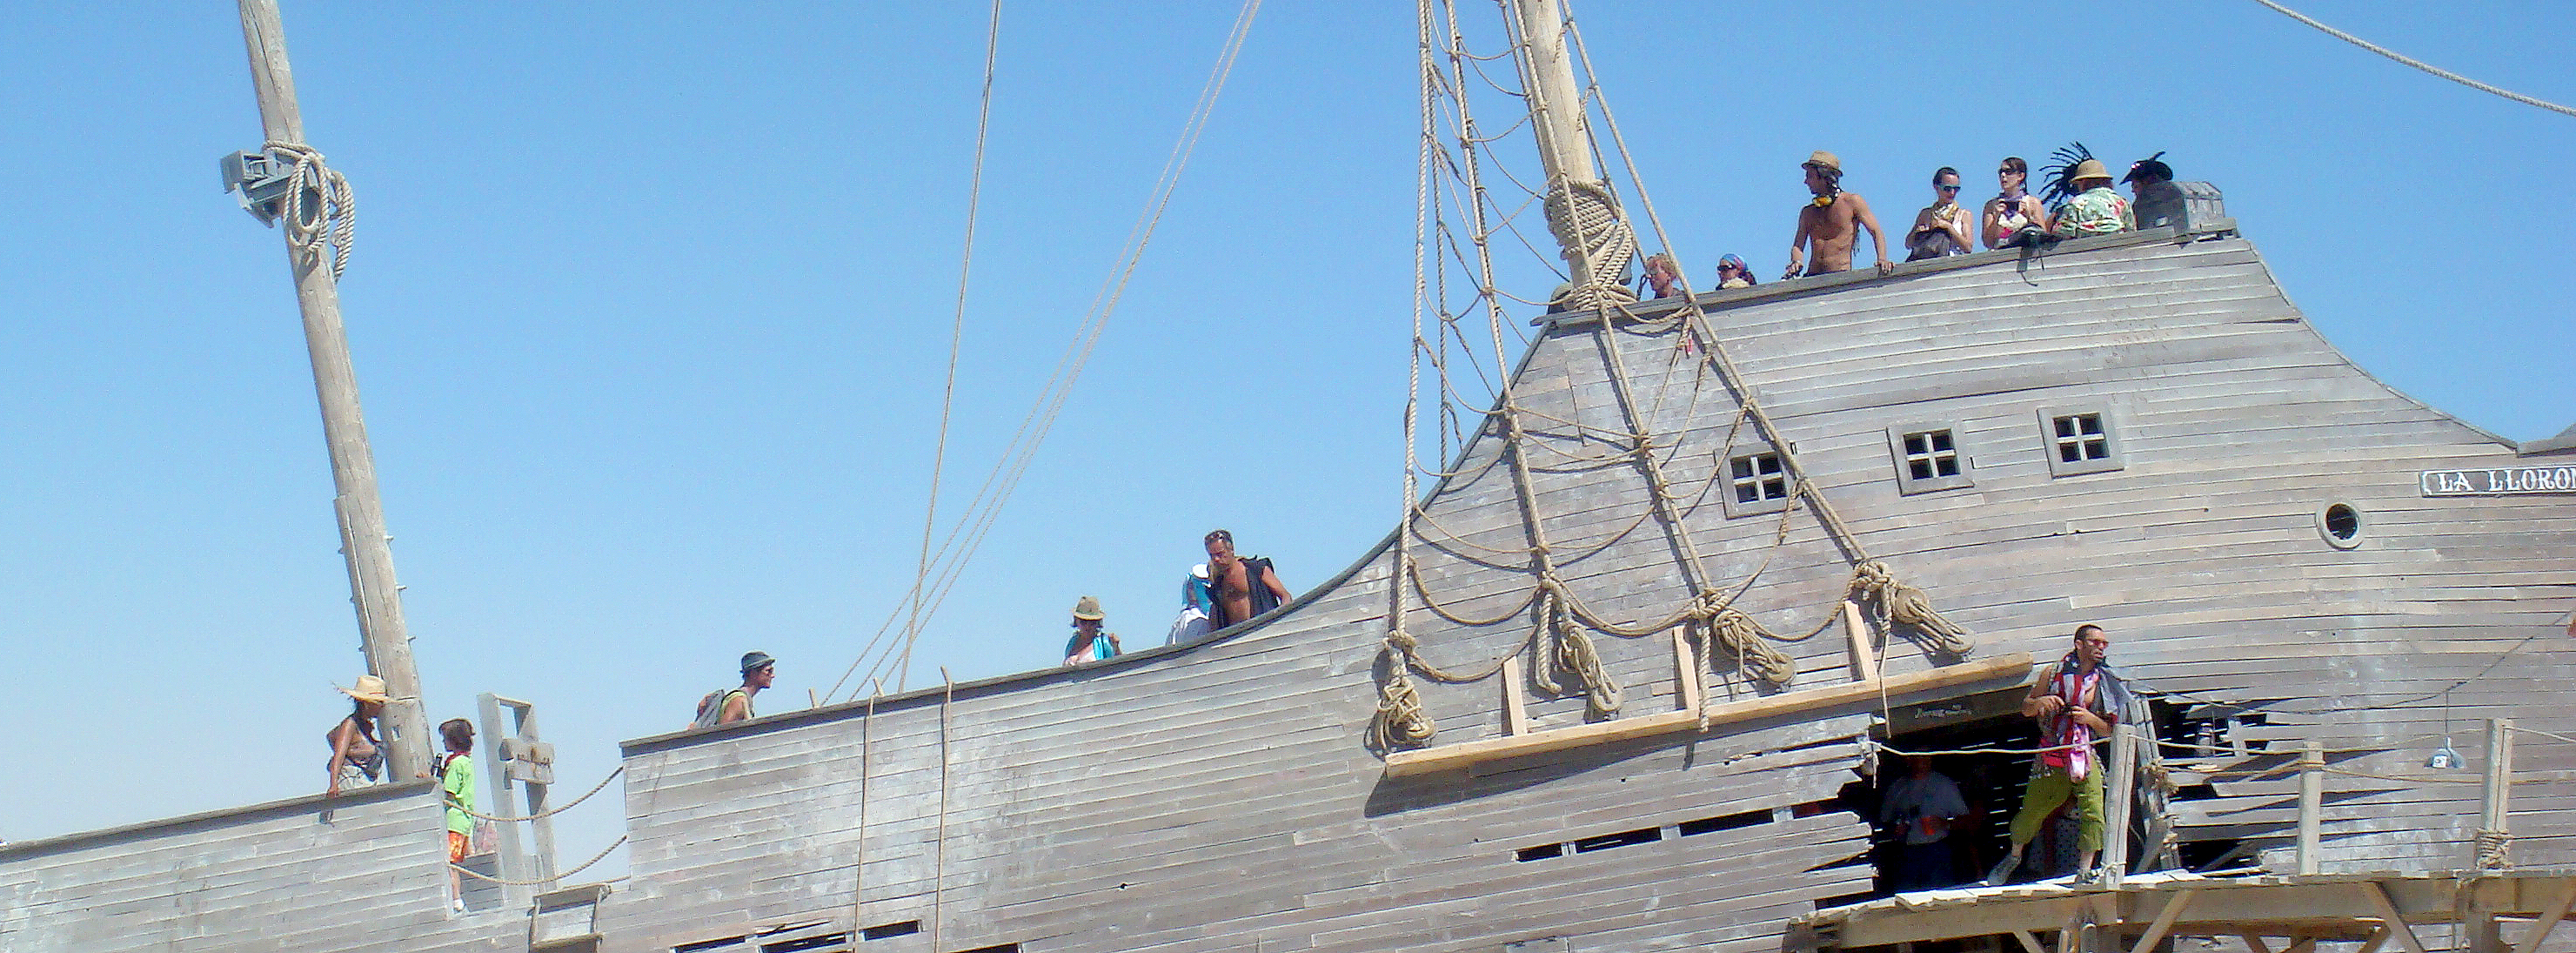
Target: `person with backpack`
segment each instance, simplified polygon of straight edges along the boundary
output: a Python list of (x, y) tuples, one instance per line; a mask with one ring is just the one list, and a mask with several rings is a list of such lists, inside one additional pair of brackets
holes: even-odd
[(1261, 557), (1237, 557), (1230, 531), (1217, 529), (1203, 537), (1217, 609), (1211, 622), (1213, 628), (1220, 630), (1242, 623), (1276, 608), (1292, 596), (1279, 580), (1269, 560)]
[(716, 690), (702, 697), (691, 725), (692, 729), (701, 729), (754, 718), (753, 697), (774, 682), (774, 659), (765, 652), (751, 651), (741, 657), (741, 684), (737, 687)]

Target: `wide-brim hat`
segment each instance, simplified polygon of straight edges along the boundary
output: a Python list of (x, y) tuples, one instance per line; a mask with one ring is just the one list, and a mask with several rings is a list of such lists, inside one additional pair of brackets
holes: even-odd
[(1191, 570), (1192, 577), (1201, 580), (1209, 580), (1212, 578), (1211, 573), (1206, 563), (1194, 564)]
[(383, 704), (391, 701), (386, 684), (381, 678), (373, 675), (365, 675), (358, 678), (353, 687), (337, 689), (342, 693), (354, 699)]
[(2097, 159), (2086, 158), (2077, 164), (2069, 176), (2069, 181), (2080, 182), (2096, 179), (2108, 181), (2113, 178), (2108, 172), (2106, 166)]
[(762, 668), (774, 665), (774, 658), (765, 652), (753, 651), (745, 654), (740, 661), (740, 671), (746, 674)]
[(1841, 171), (1840, 161), (1832, 152), (1821, 150), (1812, 152), (1808, 160), (1802, 163), (1800, 167), (1815, 167), (1833, 170), (1837, 172)]
[(1098, 621), (1105, 618), (1099, 602), (1094, 596), (1081, 596), (1072, 611), (1073, 618), (1077, 620), (1092, 621)]

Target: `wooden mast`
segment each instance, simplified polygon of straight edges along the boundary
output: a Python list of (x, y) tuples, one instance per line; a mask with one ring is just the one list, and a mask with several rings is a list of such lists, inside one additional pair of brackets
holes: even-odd
[[(386, 682), (391, 699), (384, 718), (390, 779), (407, 779), (424, 774), (429, 762), (428, 732), (420, 703), (420, 686), (402, 613), (371, 453), (365, 431), (331, 264), (321, 253), (298, 248), (290, 232), (287, 243), (333, 471), (338, 524), (369, 670)], [(305, 141), (276, 0), (239, 0), (240, 17), (266, 140), (299, 144)]]
[(1621, 286), (1623, 274), (1636, 253), (1636, 237), (1593, 162), (1587, 116), (1568, 48), (1566, 17), (1560, 0), (1513, 0), (1513, 22), (1525, 96), (1532, 114), (1532, 125), (1547, 181), (1547, 217), (1551, 233), (1558, 239), (1576, 297), (1572, 306), (1591, 307), (1635, 297)]

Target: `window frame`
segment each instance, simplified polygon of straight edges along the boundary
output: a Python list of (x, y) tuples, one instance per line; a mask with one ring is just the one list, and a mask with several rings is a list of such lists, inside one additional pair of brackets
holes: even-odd
[[(2104, 405), (2064, 405), (2038, 408), (2037, 416), (2043, 455), (2052, 478), (2125, 470), (2125, 454), (2120, 435), (2121, 423), (2111, 407)], [(2096, 416), (2101, 424), (2105, 457), (2097, 460), (2065, 461), (2061, 459), (2059, 437), (2056, 431), (2057, 418)]]
[[(1728, 448), (1719, 455), (1717, 479), (1726, 485), (1721, 497), (1724, 515), (1729, 518), (1779, 513), (1787, 508), (1797, 495), (1796, 476), (1787, 465), (1786, 456), (1777, 447), (1767, 443), (1754, 443)], [(1785, 494), (1777, 499), (1742, 501), (1738, 499), (1734, 464), (1738, 459), (1757, 458), (1766, 454), (1780, 464), (1779, 475)]]
[[(1974, 486), (1974, 463), (1964, 438), (1966, 431), (1961, 422), (1954, 420), (1926, 422), (1890, 427), (1885, 431), (1900, 494), (1912, 495)], [(1952, 444), (1950, 452), (1957, 460), (1958, 474), (1917, 478), (1911, 472), (1909, 454), (1904, 443), (1908, 436), (1928, 435), (1947, 431)]]

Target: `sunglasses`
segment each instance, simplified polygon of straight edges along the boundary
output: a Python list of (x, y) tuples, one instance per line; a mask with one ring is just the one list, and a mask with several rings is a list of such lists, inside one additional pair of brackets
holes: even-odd
[(1937, 185), (1936, 188), (1942, 191), (1955, 193), (1961, 190), (1961, 185)]

